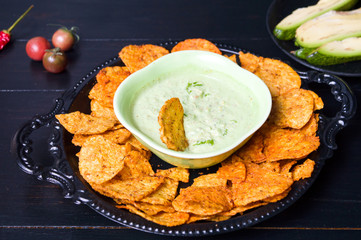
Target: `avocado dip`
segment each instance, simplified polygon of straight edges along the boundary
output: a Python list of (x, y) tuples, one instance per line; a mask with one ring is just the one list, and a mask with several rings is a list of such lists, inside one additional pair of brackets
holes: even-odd
[(189, 145), (185, 152), (194, 153), (207, 153), (215, 151), (233, 144), (238, 137), (246, 133), (252, 128), (257, 116), (257, 103), (253, 96), (251, 91), (243, 84), (229, 76), (223, 73), (203, 68), (188, 66), (162, 75), (155, 79), (150, 79), (148, 83), (135, 93), (131, 101), (132, 117), (137, 128), (154, 141), (160, 145), (165, 146), (162, 142), (160, 138), (158, 119), (159, 112), (163, 104), (169, 99), (175, 97), (179, 98), (182, 104), (184, 111), (184, 126), (185, 132)]

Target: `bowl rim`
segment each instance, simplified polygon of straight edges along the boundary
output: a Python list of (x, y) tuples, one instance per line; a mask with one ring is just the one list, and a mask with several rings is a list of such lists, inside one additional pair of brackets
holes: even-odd
[[(173, 157), (185, 159), (205, 159), (221, 155), (235, 148), (248, 138), (250, 138), (266, 121), (271, 111), (272, 105), (272, 97), (268, 87), (259, 77), (243, 68), (236, 63), (224, 56), (216, 53), (200, 50), (185, 50), (181, 51), (173, 52), (156, 59), (145, 67), (133, 73), (129, 76), (120, 84), (115, 93), (113, 100), (113, 108), (116, 116), (122, 125), (132, 133), (137, 138), (139, 138), (152, 148), (162, 153)], [(207, 55), (210, 57), (217, 58), (217, 60), (222, 61), (226, 64), (233, 64), (239, 68), (239, 70), (253, 77), (257, 81), (259, 86), (264, 89), (268, 96), (265, 98), (268, 99), (266, 110), (262, 116), (257, 118), (258, 123), (251, 128), (234, 141), (233, 143), (222, 148), (214, 151), (199, 153), (193, 153), (173, 150), (169, 149), (165, 146), (160, 145), (137, 128), (132, 126), (123, 115), (119, 108), (120, 101), (117, 100), (125, 89), (128, 87), (130, 81), (140, 75), (145, 71), (151, 71), (154, 65), (158, 64), (168, 58), (180, 55), (184, 55), (187, 57), (199, 54)], [(216, 69), (219, 71), (222, 69)]]

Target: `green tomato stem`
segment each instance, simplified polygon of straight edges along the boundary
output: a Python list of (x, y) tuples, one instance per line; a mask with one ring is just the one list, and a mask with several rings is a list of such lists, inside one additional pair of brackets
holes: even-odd
[(19, 22), (23, 19), (26, 15), (34, 6), (35, 5), (31, 5), (16, 21), (9, 27), (7, 31), (10, 32), (11, 32), (11, 31), (18, 23)]

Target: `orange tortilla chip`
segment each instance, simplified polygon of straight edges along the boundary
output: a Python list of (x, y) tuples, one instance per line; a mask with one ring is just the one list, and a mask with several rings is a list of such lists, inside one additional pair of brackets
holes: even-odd
[(194, 179), (193, 182), (192, 186), (195, 187), (226, 187), (227, 185), (227, 179), (223, 178), (221, 178), (218, 174), (214, 173), (212, 174), (208, 174), (202, 175)]
[(313, 160), (309, 159), (308, 158), (305, 162), (299, 165), (295, 166), (295, 167), (292, 172), (292, 176), (295, 182), (296, 181), (311, 177), (312, 173), (314, 169), (315, 162)]
[(135, 207), (131, 205), (128, 205), (124, 208), (126, 208), (131, 212), (136, 214), (148, 220), (156, 223), (162, 225), (169, 227), (177, 226), (186, 223), (189, 218), (189, 214), (180, 212), (161, 212), (155, 215), (149, 215), (139, 210)]
[[(128, 130), (124, 128), (120, 128), (120, 129), (106, 131), (106, 132), (99, 134), (98, 134), (111, 141), (118, 144), (124, 144), (129, 137), (131, 136), (131, 134)], [(87, 139), (96, 135), (90, 135), (76, 134), (73, 136), (72, 143), (77, 146), (82, 146)]]
[(175, 180), (169, 178), (165, 178), (163, 183), (157, 190), (141, 200), (141, 202), (149, 203), (152, 204), (171, 205), (171, 204), (175, 197), (177, 193), (178, 184), (179, 182)]
[(190, 213), (198, 215), (207, 215), (207, 216), (230, 210), (233, 206), (231, 198), (231, 194), (227, 188), (223, 187), (194, 187), (192, 186), (181, 190), (179, 195), (175, 199), (172, 204), (176, 211)]
[(129, 179), (138, 178), (151, 175), (154, 175), (154, 172), (147, 158), (139, 152), (137, 151), (131, 151), (125, 156), (124, 161), (125, 165), (123, 169), (119, 172), (118, 177), (123, 180)]
[(88, 182), (99, 184), (103, 183), (111, 179), (116, 175), (123, 169), (124, 165), (124, 158), (123, 149), (121, 146), (114, 143), (100, 136), (95, 136), (88, 139), (83, 145), (80, 151), (79, 156), (79, 170), (84, 179)]
[(275, 59), (268, 58), (258, 57), (252, 54), (248, 53), (239, 52), (239, 56), (242, 67), (251, 72), (255, 74), (261, 79), (263, 80), (268, 87), (273, 97), (277, 96), (290, 90), (294, 88), (300, 88), (301, 84), (301, 80), (299, 75), (290, 66), (283, 62)]
[(65, 114), (59, 114), (55, 116), (59, 121), (62, 126), (69, 132), (73, 134), (95, 134), (102, 133), (110, 129), (115, 125), (115, 121), (104, 118), (100, 118), (94, 117), (90, 115), (82, 113), (77, 111), (71, 113)]
[(257, 131), (245, 145), (238, 150), (236, 154), (242, 159), (247, 162), (253, 162), (257, 163), (265, 161), (266, 159), (265, 155), (263, 153), (264, 143), (263, 145), (264, 138), (263, 134), (259, 131)]
[(291, 129), (276, 129), (270, 131), (264, 141), (265, 146), (264, 149), (264, 153), (268, 161), (275, 161), (287, 159), (300, 159), (306, 156), (317, 149), (320, 145), (320, 141), (318, 137), (314, 136), (305, 135), (301, 130)]
[(125, 80), (131, 73), (127, 67), (116, 66), (112, 66), (110, 67), (106, 67), (101, 69), (96, 76), (96, 79), (99, 84), (104, 85), (112, 85), (119, 86), (123, 80)]
[(230, 217), (235, 215), (239, 213), (241, 214), (248, 210), (259, 207), (260, 206), (266, 205), (267, 203), (260, 201), (256, 202), (253, 202), (244, 206), (238, 206), (233, 208), (229, 211), (220, 213), (218, 215), (228, 216)]
[(305, 134), (311, 136), (316, 136), (316, 135), (318, 128), (318, 121), (319, 119), (318, 114), (313, 114), (313, 115), (310, 119), (308, 123), (303, 127), (302, 127), (301, 131)]
[(157, 190), (164, 181), (164, 177), (146, 176), (145, 177), (122, 180), (115, 178), (101, 184), (90, 184), (93, 189), (97, 191), (106, 196), (116, 199), (131, 201), (138, 201), (149, 195), (153, 192)]
[(175, 213), (173, 212), (175, 212), (174, 208), (170, 205), (154, 204), (147, 203), (143, 202), (133, 202), (132, 205), (141, 211), (148, 215), (155, 215), (161, 212)]
[(98, 83), (94, 85), (94, 87), (90, 90), (89, 94), (89, 98), (94, 99), (101, 103), (103, 106), (111, 108), (113, 107), (113, 100), (115, 92), (123, 80), (124, 81), (130, 74), (128, 68), (124, 67), (115, 66), (113, 67), (107, 67), (102, 69), (96, 76)]
[(113, 108), (105, 106), (102, 105), (101, 102), (98, 101), (94, 99), (90, 101), (91, 111), (91, 116), (92, 116), (100, 118), (105, 118), (113, 120), (119, 124), (120, 124), (114, 112)]
[(162, 170), (158, 169), (156, 174), (157, 176), (161, 176), (168, 177), (168, 178), (187, 183), (189, 180), (189, 170), (181, 167), (174, 167), (176, 168), (171, 168)]
[(241, 206), (245, 206), (251, 203), (257, 202), (265, 199), (282, 193), (292, 185), (293, 181), (292, 179), (282, 175), (282, 174), (270, 171), (266, 168), (261, 168), (258, 164), (250, 163), (246, 163), (247, 175), (245, 181), (236, 181), (232, 182), (232, 188), (233, 200), (236, 207)]
[(307, 124), (311, 117), (313, 113), (314, 107), (314, 99), (308, 90), (300, 89), (291, 89), (291, 90), (276, 97), (273, 100), (272, 110), (271, 117), (276, 125), (282, 128), (288, 128), (300, 129)]
[(185, 134), (183, 123), (183, 119), (184, 111), (179, 99), (177, 98), (171, 98), (165, 102), (160, 111), (158, 118), (158, 122), (160, 126), (160, 134), (162, 142), (166, 144), (168, 148), (177, 151), (184, 151), (188, 147), (188, 143)]
[(133, 73), (143, 68), (148, 65), (155, 60), (169, 53), (170, 52), (166, 49), (162, 47), (154, 45), (148, 44), (144, 45), (129, 45), (125, 47), (119, 52), (119, 56), (126, 66), (127, 66), (131, 73)]
[(205, 39), (187, 39), (175, 45), (171, 51), (171, 52), (175, 52), (185, 50), (200, 50), (212, 52), (219, 54), (223, 54), (221, 52), (216, 45), (209, 41)]
[(224, 55), (226, 57), (235, 63), (237, 63), (237, 58), (235, 54), (234, 54), (230, 56)]
[(313, 96), (314, 100), (314, 111), (319, 110), (321, 110), (324, 106), (323, 100), (313, 91), (309, 90), (307, 91)]
[(236, 162), (229, 163), (223, 164), (222, 163), (222, 167), (219, 168), (217, 172), (217, 175), (222, 178), (227, 180), (231, 180), (244, 181), (246, 177), (246, 168), (244, 163), (240, 161)]

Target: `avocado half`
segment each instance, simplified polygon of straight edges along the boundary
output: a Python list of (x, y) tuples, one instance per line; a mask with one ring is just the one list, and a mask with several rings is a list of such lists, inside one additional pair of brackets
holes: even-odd
[(339, 41), (335, 41), (324, 44), (305, 58), (309, 63), (316, 65), (331, 65), (349, 62), (352, 61), (361, 60), (361, 37), (352, 37)]
[(304, 48), (316, 48), (328, 42), (340, 40), (351, 37), (357, 37), (361, 36), (361, 8), (355, 10), (349, 11), (331, 11), (309, 21), (301, 25), (296, 31), (296, 39), (295, 44)]
[(358, 0), (321, 0), (315, 5), (297, 9), (285, 18), (279, 23), (277, 24), (273, 32), (276, 38), (283, 40), (291, 40), (295, 37), (295, 33), (298, 27), (304, 23), (312, 19), (332, 10), (347, 10), (352, 8), (356, 4)]

